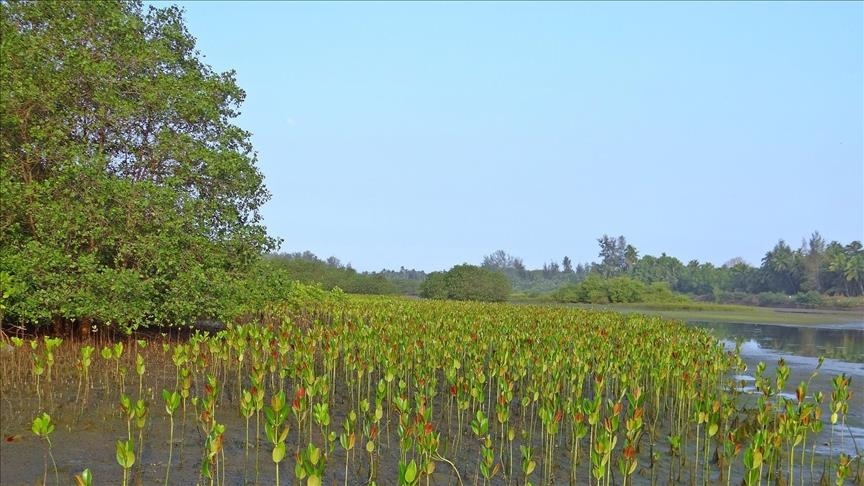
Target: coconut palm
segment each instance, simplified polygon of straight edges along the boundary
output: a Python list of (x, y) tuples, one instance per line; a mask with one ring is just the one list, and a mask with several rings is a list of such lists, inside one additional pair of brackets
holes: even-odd
[(859, 295), (864, 294), (864, 253), (858, 253), (847, 258), (844, 270), (844, 276), (848, 282), (852, 283), (854, 290), (856, 287)]

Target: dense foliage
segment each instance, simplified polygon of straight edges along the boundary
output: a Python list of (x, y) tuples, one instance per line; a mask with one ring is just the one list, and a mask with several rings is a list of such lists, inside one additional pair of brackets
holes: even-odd
[(397, 287), (382, 274), (372, 273), (359, 273), (348, 265), (343, 265), (336, 257), (331, 257), (324, 261), (308, 251), (301, 253), (272, 255), (268, 258), (276, 268), (283, 270), (291, 279), (308, 284), (319, 284), (325, 289), (329, 290), (338, 288), (347, 293), (362, 294), (393, 294), (398, 293)]
[(657, 282), (649, 284), (624, 276), (605, 279), (594, 273), (581, 282), (567, 285), (555, 292), (554, 299), (560, 302), (587, 303), (598, 304), (621, 303), (641, 303), (645, 302), (659, 303), (687, 302), (688, 298), (680, 294), (673, 293), (664, 282)]
[(455, 266), (446, 272), (432, 272), (420, 286), (420, 295), (425, 298), (440, 299), (465, 300), (496, 302), (507, 300), (511, 291), (511, 287), (507, 278), (503, 274), (472, 265), (465, 264)]
[(232, 72), (217, 73), (201, 61), (177, 7), (143, 9), (140, 1), (78, 2), (30, 2), (13, 0), (0, 3), (0, 93), (0, 272), (17, 290), (4, 298), (5, 320), (19, 323), (98, 322), (132, 326), (155, 322), (183, 322), (227, 313), (259, 255), (275, 245), (261, 224), (258, 209), (269, 198), (247, 133), (231, 123), (244, 96)]

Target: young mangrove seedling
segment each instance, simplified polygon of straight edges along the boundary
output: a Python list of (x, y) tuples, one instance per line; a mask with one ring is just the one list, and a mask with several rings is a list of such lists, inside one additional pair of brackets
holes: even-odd
[(416, 486), (419, 482), (419, 475), (417, 465), (413, 458), (409, 463), (406, 464), (400, 461), (399, 466), (399, 473), (398, 482), (399, 486)]
[(162, 394), (165, 405), (165, 410), (169, 417), (170, 426), (169, 441), (169, 455), (166, 469), (165, 484), (167, 486), (169, 478), (170, 469), (172, 461), (173, 449), (174, 421), (173, 416), (180, 404), (180, 394), (176, 391), (169, 392), (167, 389), (163, 389)]
[(134, 443), (131, 438), (125, 441), (118, 440), (116, 444), (116, 460), (123, 470), (123, 479), (122, 484), (125, 486), (128, 484), (128, 472), (134, 465), (136, 460)]
[(56, 484), (59, 484), (59, 477), (56, 464), (54, 460), (50, 438), (50, 434), (54, 431), (55, 426), (52, 422), (51, 418), (48, 414), (43, 412), (41, 415), (36, 417), (33, 421), (31, 429), (34, 434), (46, 441), (45, 465), (43, 479), (43, 484), (47, 483), (48, 457), (50, 457), (54, 470)]
[(321, 486), (326, 465), (326, 460), (322, 453), (321, 449), (310, 442), (301, 452), (298, 456), (295, 466), (295, 476), (300, 480), (306, 479), (306, 486)]
[(92, 472), (88, 468), (83, 470), (80, 474), (75, 474), (75, 480), (76, 486), (93, 486)]
[(280, 391), (271, 397), (271, 405), (264, 407), (264, 412), (266, 420), (265, 427), (265, 434), (270, 442), (273, 444), (272, 459), (275, 465), (275, 482), (277, 486), (280, 484), (279, 474), (280, 464), (286, 456), (286, 446), (285, 442), (289, 432), (289, 424), (287, 424), (288, 410), (284, 391)]
[(351, 456), (351, 452), (354, 447), (356, 440), (356, 436), (354, 432), (354, 425), (357, 416), (355, 411), (351, 409), (349, 415), (343, 423), (343, 428), (344, 432), (339, 435), (339, 442), (346, 454), (345, 463), (345, 473), (344, 484), (347, 486), (348, 482), (348, 473), (349, 461)]

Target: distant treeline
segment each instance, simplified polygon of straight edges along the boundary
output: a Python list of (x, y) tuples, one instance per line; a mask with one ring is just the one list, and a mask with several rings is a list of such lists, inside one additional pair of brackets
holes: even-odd
[[(864, 250), (859, 240), (845, 245), (836, 241), (828, 242), (816, 231), (795, 250), (782, 239), (762, 258), (760, 267), (752, 266), (740, 258), (733, 258), (721, 266), (692, 260), (686, 264), (676, 258), (665, 254), (640, 256), (638, 250), (622, 236), (614, 237), (604, 235), (598, 239), (600, 262), (574, 265), (566, 255), (560, 264), (554, 261), (545, 264), (541, 270), (527, 270), (520, 259), (500, 250), (484, 257), (482, 267), (504, 272), (511, 281), (515, 290), (529, 295), (538, 295), (557, 289), (563, 289), (555, 294), (566, 300), (575, 295), (588, 295), (574, 287), (591, 275), (605, 280), (619, 278), (614, 285), (629, 286), (627, 279), (649, 286), (660, 284), (677, 293), (715, 302), (778, 306), (782, 305), (815, 306), (829, 304), (841, 307), (857, 301), (842, 298), (864, 296)], [(596, 279), (593, 283), (595, 300), (602, 301), (596, 283)]]
[[(499, 250), (484, 256), (479, 268), (506, 276), (514, 295), (529, 297), (545, 296), (559, 301), (596, 303), (639, 302), (676, 302), (693, 299), (711, 302), (769, 306), (817, 307), (827, 305), (837, 307), (860, 305), (864, 289), (864, 250), (858, 240), (845, 245), (835, 241), (827, 242), (817, 231), (794, 250), (783, 239), (767, 252), (757, 268), (738, 258), (733, 258), (721, 266), (692, 260), (686, 264), (674, 257), (665, 254), (640, 256), (638, 250), (622, 236), (614, 237), (604, 235), (597, 240), (600, 249), (598, 262), (574, 264), (567, 255), (559, 262), (551, 260), (538, 269), (527, 269), (521, 259)], [(468, 265), (457, 265), (447, 272), (427, 272), (405, 268), (359, 273), (333, 256), (323, 261), (309, 251), (300, 253), (280, 254), (269, 257), (292, 278), (307, 283), (319, 283), (326, 289), (339, 288), (346, 292), (366, 294), (397, 294), (466, 300), (501, 300), (501, 285)], [(462, 277), (468, 275), (476, 288), (496, 288), (495, 292), (466, 293)]]

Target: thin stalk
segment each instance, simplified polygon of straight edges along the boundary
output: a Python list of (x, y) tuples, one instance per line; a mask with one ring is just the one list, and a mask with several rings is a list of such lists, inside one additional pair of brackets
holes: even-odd
[(170, 427), (169, 440), (169, 456), (166, 470), (165, 483), (166, 486), (168, 485), (170, 469), (172, 461), (173, 447), (173, 437), (174, 427), (173, 414), (169, 416)]

